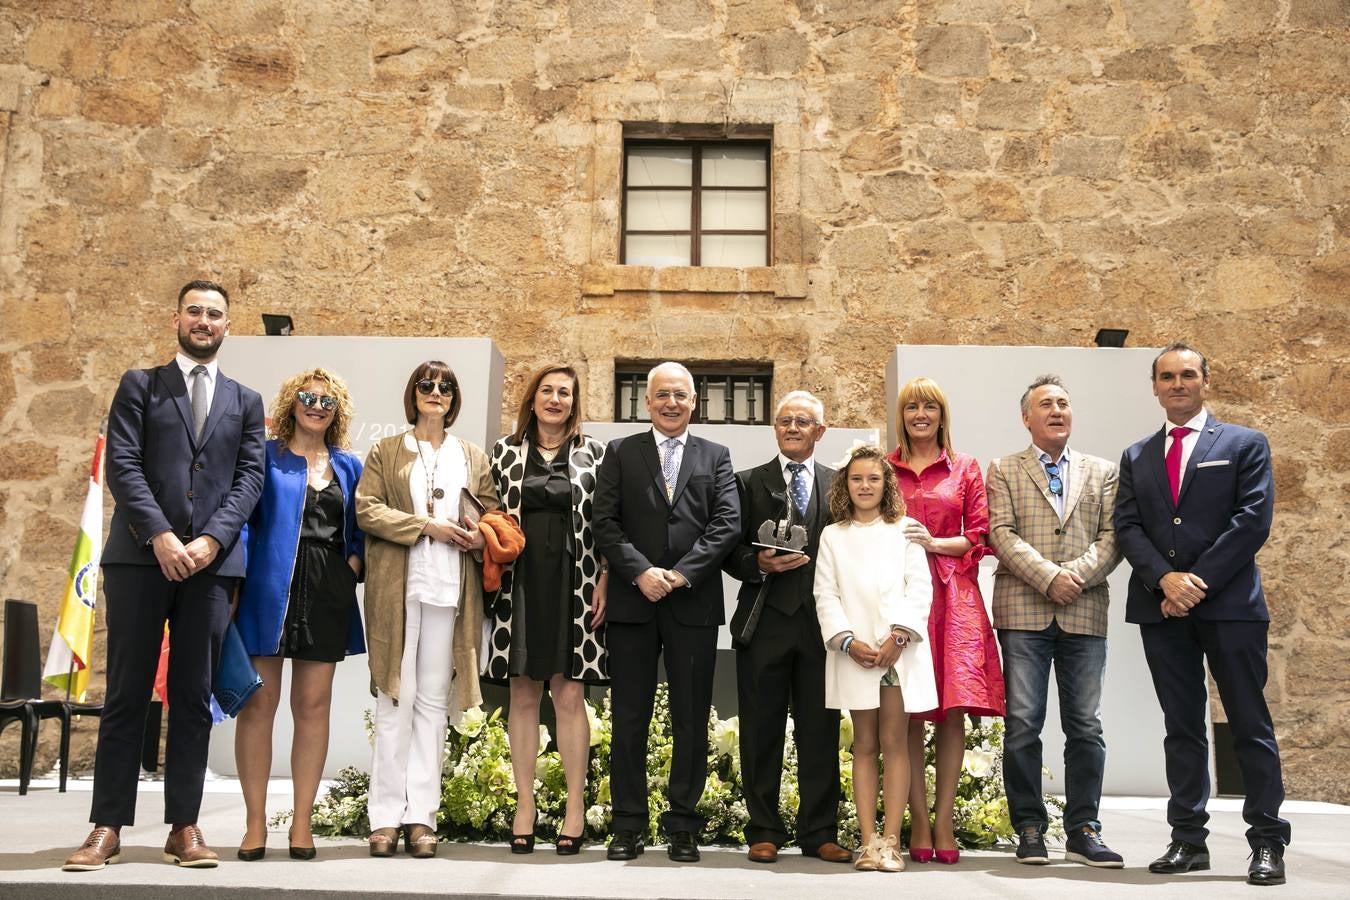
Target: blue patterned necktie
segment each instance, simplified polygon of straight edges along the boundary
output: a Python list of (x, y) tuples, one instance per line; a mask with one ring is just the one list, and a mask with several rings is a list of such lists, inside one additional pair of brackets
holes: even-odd
[(789, 462), (786, 467), (791, 474), (789, 488), (790, 494), (799, 517), (804, 518), (806, 512), (809, 496), (804, 475), (805, 465), (797, 462)]
[(676, 457), (679, 441), (674, 438), (669, 438), (661, 443), (664, 450), (661, 463), (662, 472), (668, 500), (672, 500), (678, 474), (678, 465)]

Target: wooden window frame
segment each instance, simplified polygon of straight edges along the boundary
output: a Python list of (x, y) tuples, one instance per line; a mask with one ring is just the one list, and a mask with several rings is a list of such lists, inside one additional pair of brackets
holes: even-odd
[[(633, 234), (660, 236), (688, 236), (690, 243), (690, 266), (701, 267), (701, 238), (705, 236), (728, 235), (763, 236), (765, 240), (765, 259), (756, 265), (769, 266), (773, 259), (772, 230), (773, 164), (772, 141), (765, 139), (682, 139), (624, 138), (622, 160), (619, 265), (627, 265), (627, 214), (629, 193), (633, 191), (688, 190), (690, 194), (690, 230), (642, 230)], [(765, 184), (761, 186), (712, 186), (708, 190), (763, 192), (765, 205), (764, 216), (765, 228), (761, 230), (737, 229), (701, 229), (702, 167), (703, 151), (710, 147), (741, 146), (757, 146), (763, 150), (765, 162)], [(691, 183), (687, 185), (652, 185), (630, 186), (628, 182), (628, 164), (630, 147), (691, 147)]]
[[(698, 400), (690, 424), (706, 423), (709, 400), (708, 384), (720, 381), (725, 385), (724, 417), (710, 424), (734, 424), (771, 425), (773, 372), (771, 364), (758, 365), (741, 363), (701, 363), (690, 367)], [(614, 370), (614, 422), (646, 422), (646, 409), (641, 399), (646, 393), (638, 388), (643, 386), (650, 369), (658, 363), (637, 362), (616, 362)], [(756, 411), (758, 405), (753, 388), (747, 398), (749, 420), (736, 420), (731, 414), (734, 408), (734, 384), (745, 382), (752, 387), (762, 386), (764, 395), (763, 409)], [(624, 384), (631, 386), (629, 410), (622, 410)]]

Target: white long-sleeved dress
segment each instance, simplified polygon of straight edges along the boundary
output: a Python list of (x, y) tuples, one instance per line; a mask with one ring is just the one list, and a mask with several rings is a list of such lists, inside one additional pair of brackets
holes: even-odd
[(919, 712), (935, 708), (938, 702), (931, 651), (927, 639), (927, 623), (932, 602), (931, 576), (924, 548), (906, 539), (903, 526), (912, 519), (905, 517), (891, 524), (879, 519), (870, 524), (836, 523), (823, 529), (816, 562), (814, 589), (818, 620), (827, 648), (825, 698), (828, 709), (874, 709), (880, 706), (880, 683), (885, 671), (879, 668), (864, 668), (838, 650), (840, 633), (847, 632), (877, 648), (890, 637), (893, 624), (909, 630), (911, 641), (895, 664), (906, 711)]

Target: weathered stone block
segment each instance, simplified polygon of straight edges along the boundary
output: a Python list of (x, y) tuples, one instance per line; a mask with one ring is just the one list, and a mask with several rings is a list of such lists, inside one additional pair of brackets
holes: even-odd
[(795, 0), (802, 21), (842, 25), (863, 22), (874, 22), (884, 24), (893, 23), (900, 16), (905, 5), (904, 0), (833, 0), (823, 3), (812, 0)]
[(1265, 48), (1262, 54), (1262, 63), (1270, 83), (1276, 87), (1296, 91), (1335, 91), (1344, 85), (1346, 71), (1350, 69), (1350, 48), (1344, 34), (1328, 35), (1302, 33), (1298, 35), (1273, 42)]
[(1271, 169), (1250, 168), (1229, 171), (1217, 175), (1196, 177), (1190, 181), (1183, 195), (1186, 201), (1193, 204), (1216, 203), (1228, 203), (1255, 207), (1286, 204), (1294, 200), (1294, 186), (1281, 172)]
[(628, 64), (630, 52), (628, 37), (624, 34), (597, 34), (588, 36), (585, 41), (554, 39), (545, 45), (545, 76), (552, 85), (563, 85), (579, 82), (593, 81), (614, 75)]
[[(309, 167), (304, 161), (284, 158), (249, 157), (245, 158), (228, 158), (215, 164), (195, 188), (194, 205), (203, 210), (256, 215), (277, 209), (293, 201), (309, 181)], [(338, 194), (330, 202), (330, 209), (344, 201), (359, 183), (337, 177), (330, 180), (330, 188)]]
[(916, 45), (915, 58), (919, 69), (927, 74), (948, 77), (981, 77), (988, 74), (990, 53), (987, 35), (983, 29), (965, 25), (946, 26), (921, 26), (915, 30)]
[(38, 22), (29, 34), (25, 46), (25, 61), (35, 68), (66, 76), (77, 82), (92, 78), (100, 71), (106, 38), (90, 24), (77, 21), (53, 19)]
[(1029, 218), (1023, 199), (1015, 183), (1004, 179), (968, 178), (964, 179), (944, 179), (939, 183), (952, 208), (960, 218), (973, 221), (997, 221), (1006, 222), (1023, 221)]
[(955, 124), (959, 121), (961, 102), (959, 86), (953, 83), (942, 82), (920, 76), (904, 75), (899, 78), (897, 86), (902, 119), (908, 123), (922, 122), (927, 123)]
[(78, 109), (82, 92), (74, 82), (61, 78), (53, 77), (46, 86), (35, 92), (36, 98), (34, 111), (37, 116), (43, 118), (62, 118), (74, 115)]
[(919, 131), (918, 138), (919, 151), (929, 165), (939, 169), (968, 170), (985, 170), (990, 166), (989, 159), (985, 151), (982, 136), (979, 132), (968, 130), (925, 128)]
[(1293, 299), (1291, 285), (1274, 260), (1260, 257), (1237, 257), (1221, 260), (1214, 271), (1213, 293), (1209, 300), (1213, 307), (1228, 310), (1246, 310), (1282, 307)]
[(864, 179), (864, 192), (878, 216), (885, 220), (913, 220), (936, 215), (944, 209), (943, 197), (934, 189), (925, 176), (911, 173), (897, 172), (884, 175), (869, 176)]
[(210, 157), (212, 145), (210, 138), (199, 136), (179, 129), (153, 128), (144, 132), (136, 142), (137, 151), (150, 165), (174, 169), (191, 169), (201, 165)]
[(1092, 285), (1087, 268), (1075, 259), (1063, 257), (1052, 257), (1034, 262), (1019, 271), (1017, 277), (1021, 306), (1024, 312), (1034, 318), (1060, 314), (1065, 310), (1080, 306), (1098, 306), (1100, 301)]
[(654, 5), (652, 11), (658, 28), (666, 32), (687, 33), (707, 30), (713, 20), (713, 10), (710, 0), (664, 0)]
[(1004, 146), (996, 165), (997, 170), (1005, 172), (1030, 172), (1043, 167), (1044, 140), (1036, 136), (1010, 137), (1005, 140)]
[(643, 26), (647, 15), (647, 4), (642, 0), (587, 0), (587, 2), (569, 4), (568, 21), (573, 29), (582, 30), (619, 29), (631, 31)]
[(1292, 28), (1325, 29), (1345, 28), (1350, 25), (1350, 6), (1342, 0), (1290, 0), (1287, 24)]
[(1289, 396), (1303, 414), (1317, 418), (1334, 425), (1350, 425), (1350, 399), (1343, 390), (1335, 389), (1339, 385), (1343, 385), (1350, 376), (1347, 366), (1338, 362), (1311, 362), (1295, 368), (1292, 374), (1292, 389)]
[(1142, 309), (1156, 314), (1175, 309), (1183, 304), (1189, 294), (1176, 266), (1167, 253), (1157, 249), (1143, 249), (1129, 255), (1123, 265), (1102, 275), (1100, 279), (1100, 288), (1105, 308), (1113, 310)]
[(1206, 135), (1180, 132), (1168, 130), (1149, 138), (1138, 151), (1139, 166), (1146, 174), (1170, 180), (1175, 180), (1191, 175), (1211, 171), (1213, 159), (1210, 140)]
[(819, 58), (827, 74), (848, 73), (858, 76), (890, 74), (897, 66), (897, 62), (905, 58), (906, 48), (902, 37), (896, 30), (868, 25), (862, 25), (837, 35), (816, 46)]
[(974, 274), (955, 268), (944, 267), (937, 269), (924, 290), (927, 308), (937, 311), (940, 316), (950, 317), (951, 311), (961, 310), (963, 315), (975, 319), (988, 316), (996, 316), (1012, 307), (1012, 285), (991, 274)]
[(1195, 28), (1195, 16), (1189, 4), (1176, 3), (1169, 0), (1120, 0), (1129, 31), (1142, 44), (1185, 44), (1192, 40)]
[(285, 24), (285, 0), (191, 0), (190, 7), (192, 14), (218, 34), (225, 37), (251, 36), (274, 33)]
[(1091, 218), (1101, 213), (1107, 203), (1100, 192), (1088, 183), (1078, 178), (1063, 177), (1048, 181), (1040, 192), (1037, 202), (1038, 212), (1043, 219), (1050, 221), (1060, 221)]
[(828, 107), (832, 121), (836, 128), (848, 130), (869, 126), (877, 119), (881, 110), (881, 88), (874, 80), (841, 82), (830, 86), (828, 98)]
[(849, 142), (843, 153), (840, 164), (842, 168), (852, 171), (871, 171), (897, 168), (904, 160), (904, 141), (900, 134), (894, 131), (888, 130), (883, 132), (867, 132), (859, 135)]
[(1088, 178), (1113, 179), (1120, 176), (1120, 160), (1124, 144), (1120, 138), (1104, 138), (1077, 136), (1065, 136), (1051, 140), (1052, 173), (1056, 175), (1074, 175)]
[(634, 59), (640, 72), (653, 73), (674, 71), (700, 71), (706, 67), (708, 46), (705, 38), (648, 37), (635, 44)]
[(1148, 227), (1146, 233), (1150, 240), (1157, 245), (1185, 255), (1206, 255), (1232, 252), (1242, 247), (1242, 221), (1236, 214), (1225, 208), (1214, 205), (1187, 210), (1174, 218)]
[(1047, 88), (1043, 83), (1031, 81), (1007, 82), (995, 81), (986, 83), (978, 95), (978, 110), (975, 123), (982, 128), (1021, 131), (1036, 131), (1042, 126), (1042, 111)]
[[(371, 37), (364, 30), (330, 27), (306, 36), (302, 53), (301, 78), (304, 83), (318, 90), (349, 89), (361, 89), (370, 85), (374, 77), (374, 57)], [(415, 69), (420, 60), (415, 59), (410, 61)]]
[(298, 66), (294, 55), (288, 48), (276, 46), (240, 44), (224, 50), (220, 68), (220, 78), (228, 82), (235, 82), (243, 86), (265, 90), (278, 91), (289, 87), (295, 80)]
[(525, 76), (533, 76), (536, 70), (536, 41), (526, 36), (508, 34), (499, 35), (469, 48), (465, 54), (466, 74), (473, 79), (509, 80)]
[(1074, 87), (1065, 94), (1067, 120), (1070, 126), (1093, 135), (1125, 135), (1145, 128), (1155, 107), (1155, 102), (1138, 84), (1126, 84)]
[(888, 268), (893, 262), (893, 253), (888, 234), (882, 226), (869, 225), (836, 232), (828, 243), (827, 260), (834, 267), (845, 269), (867, 269)]
[(1069, 48), (1098, 45), (1104, 42), (1104, 36), (1112, 16), (1110, 0), (1029, 0), (1025, 13), (1033, 25), (1040, 43)]
[(1103, 65), (1103, 76), (1109, 81), (1175, 81), (1181, 78), (1181, 72), (1169, 49), (1148, 47), (1129, 50), (1117, 54), (1106, 60)]
[(962, 222), (946, 219), (918, 222), (901, 232), (901, 245), (903, 255), (917, 262), (947, 261), (978, 252), (980, 248), (973, 239), (969, 226)]
[(735, 35), (749, 32), (770, 31), (785, 27), (789, 24), (786, 5), (776, 0), (726, 0), (726, 33)]
[(188, 29), (159, 24), (137, 29), (123, 37), (116, 48), (108, 57), (107, 74), (113, 78), (136, 78), (148, 80), (163, 80), (183, 75), (197, 68), (201, 63), (200, 50), (209, 41), (209, 32), (202, 28)]
[(918, 0), (918, 20), (924, 22), (935, 22), (940, 24), (961, 23), (994, 23), (1000, 21), (1008, 12), (1008, 4), (1003, 0)]
[(154, 125), (160, 121), (163, 111), (162, 91), (150, 82), (107, 82), (93, 85), (86, 90), (81, 107), (82, 114), (90, 119), (116, 125)]
[(413, 37), (401, 35), (397, 37), (377, 37), (369, 45), (370, 65), (363, 58), (357, 65), (363, 82), (373, 76), (377, 81), (398, 81), (451, 80), (461, 60), (459, 49), (441, 41), (427, 40), (420, 35)]
[[(1253, 215), (1246, 223), (1244, 235), (1255, 250), (1279, 255), (1311, 258), (1316, 256), (1323, 231), (1328, 221), (1321, 217), (1287, 210), (1280, 210)], [(1350, 281), (1345, 284), (1346, 291), (1350, 293)]]
[(496, 206), (482, 207), (470, 217), (467, 245), (468, 253), (482, 263), (500, 267), (505, 271), (528, 273), (540, 273), (550, 271), (550, 261), (543, 238), (542, 227), (537, 214), (533, 211)]
[[(30, 299), (12, 296), (5, 299), (2, 308), (7, 334), (22, 335), (26, 343), (37, 344), (53, 342), (64, 342), (70, 335), (70, 303), (65, 295), (41, 293)], [(7, 480), (1, 474), (0, 481)]]

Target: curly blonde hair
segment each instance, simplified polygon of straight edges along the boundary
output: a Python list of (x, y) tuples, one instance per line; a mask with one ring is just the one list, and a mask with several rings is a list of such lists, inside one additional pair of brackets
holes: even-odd
[(849, 523), (852, 518), (852, 504), (848, 489), (848, 476), (851, 465), (860, 461), (870, 461), (877, 465), (883, 475), (883, 491), (880, 512), (885, 522), (890, 523), (898, 521), (907, 511), (898, 487), (897, 479), (884, 451), (874, 444), (862, 444), (851, 449), (846, 462), (840, 467), (830, 486), (827, 497), (832, 521), (836, 523)]
[(327, 445), (341, 449), (349, 449), (348, 429), (354, 414), (351, 396), (345, 383), (338, 375), (317, 367), (300, 372), (288, 379), (280, 388), (271, 408), (270, 416), (269, 435), (287, 445), (294, 436), (296, 424), (293, 413), (298, 393), (308, 387), (311, 382), (321, 382), (326, 386), (330, 395), (337, 399), (338, 404), (324, 438)]

